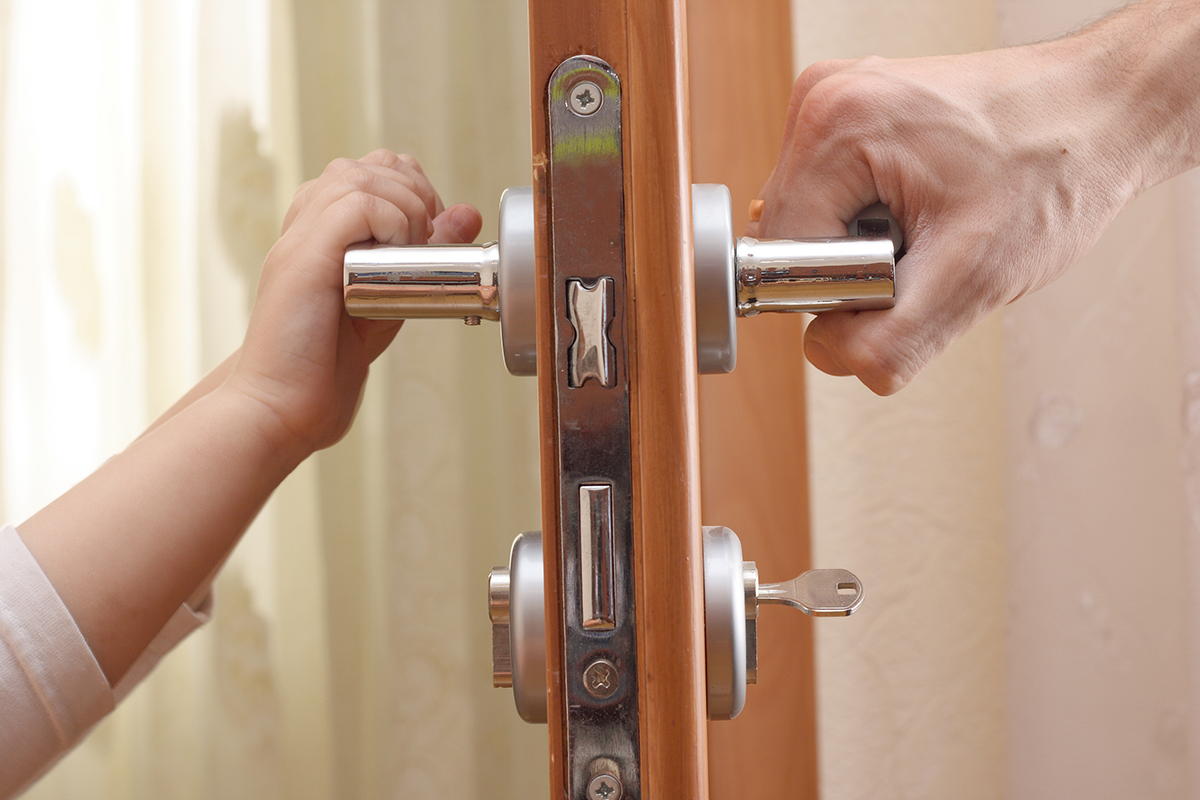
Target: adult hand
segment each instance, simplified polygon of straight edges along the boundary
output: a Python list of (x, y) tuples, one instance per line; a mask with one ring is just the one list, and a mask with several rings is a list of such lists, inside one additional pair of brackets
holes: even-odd
[[(771, 238), (846, 234), (845, 224), (874, 201), (886, 203), (902, 226), (908, 251), (898, 265), (896, 306), (888, 311), (825, 313), (812, 321), (805, 337), (805, 355), (818, 369), (836, 375), (857, 375), (870, 389), (885, 396), (902, 388), (942, 351), (993, 310), (1057, 278), (1092, 246), (1117, 213), (1144, 188), (1196, 163), (1195, 146), (1171, 149), (1161, 145), (1182, 122), (1196, 127), (1195, 103), (1172, 103), (1196, 82), (1196, 68), (1188, 57), (1185, 70), (1163, 80), (1171, 54), (1194, 53), (1197, 2), (1186, 3), (1194, 36), (1180, 42), (1147, 35), (1152, 22), (1128, 11), (1070, 38), (1036, 45), (966, 55), (900, 60), (869, 59), (818, 63), (805, 71), (794, 86), (780, 160), (762, 193), (762, 217), (751, 233)], [(1162, 50), (1151, 58), (1148, 43)]]

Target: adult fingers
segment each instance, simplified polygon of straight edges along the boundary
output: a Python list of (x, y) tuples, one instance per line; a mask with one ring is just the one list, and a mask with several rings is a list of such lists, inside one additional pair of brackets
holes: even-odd
[(897, 295), (894, 309), (866, 312), (834, 312), (820, 315), (809, 324), (805, 336), (805, 355), (816, 368), (834, 375), (855, 375), (871, 390), (882, 395), (894, 394), (909, 383), (935, 358), (989, 314), (1013, 298), (1015, 285), (1005, 266), (997, 265), (983, 242), (971, 242), (961, 229), (960, 220), (946, 219), (932, 226), (933, 232), (917, 235), (905, 256), (897, 263)]
[[(785, 118), (779, 163), (766, 182), (758, 197), (764, 198), (775, 192), (779, 181), (783, 178), (780, 167), (784, 165), (793, 157), (796, 144), (795, 140), (800, 119), (800, 112), (812, 89), (827, 78), (857, 63), (853, 60), (827, 60), (812, 64), (803, 71), (794, 84)], [(756, 224), (759, 220), (754, 220), (747, 235), (757, 236), (761, 227)]]
[(812, 88), (827, 78), (855, 64), (859, 60), (847, 59), (837, 59), (816, 62), (808, 66), (800, 75), (794, 84), (785, 121), (784, 136), (783, 140), (785, 144), (790, 141), (794, 132), (799, 110)]
[(879, 200), (879, 191), (867, 151), (873, 133), (863, 127), (872, 116), (865, 112), (877, 101), (872, 92), (844, 68), (838, 69), (831, 65), (826, 77), (803, 89), (803, 99), (789, 112), (789, 131), (778, 162), (763, 192), (763, 205), (757, 230), (764, 236), (779, 238), (803, 236), (845, 235), (845, 223), (865, 207)]

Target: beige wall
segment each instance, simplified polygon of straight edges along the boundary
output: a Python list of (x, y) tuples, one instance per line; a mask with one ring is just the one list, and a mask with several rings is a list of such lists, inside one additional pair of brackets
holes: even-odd
[[(910, 387), (894, 398), (877, 399), (851, 382), (814, 375), (810, 387), (816, 563), (855, 569), (866, 582), (867, 600), (858, 616), (818, 625), (818, 693), (823, 794), (840, 798), (1184, 798), (1200, 783), (1188, 771), (1197, 749), (1188, 742), (1195, 709), (1193, 582), (1198, 524), (1196, 422), (1184, 412), (1199, 395), (1196, 297), (1198, 265), (1178, 256), (1195, 250), (1196, 179), (1189, 177), (1144, 195), (1123, 214), (1083, 262), (1059, 283), (1014, 305), (962, 340)], [(828, 56), (899, 55), (962, 51), (1056, 36), (1106, 12), (1106, 2), (856, 3), (849, 7), (796, 1), (797, 67)]]
[[(4, 391), (3, 463), (27, 465), (5, 475), (3, 505), (17, 521), (101, 462), (240, 343), (259, 268), (295, 189), (331, 159), (384, 146), (417, 154), (446, 200), (477, 203), (492, 237), (500, 191), (530, 179), (526, 5), (520, 0), (337, 0), (72, 0), (54, 8), (37, 0), (0, 0), (3, 130), (0, 282), (10, 291), (20, 279), (20, 304), (8, 293), (4, 334), (24, 345), (0, 352)], [(548, 796), (546, 728), (520, 722), (508, 692), (492, 689), (485, 580), (489, 567), (505, 562), (514, 535), (539, 525), (535, 386), (503, 372), (498, 330), (434, 323), (409, 326), (375, 366), (355, 428), (343, 442), (306, 463), (283, 483), (218, 579), (215, 621), (183, 644), (125, 704), (28, 794), (30, 798), (453, 798)], [(43, 401), (62, 381), (73, 381), (68, 414)], [(84, 278), (96, 282), (97, 291), (70, 293)]]
[[(1178, 217), (1184, 184), (1155, 188), (1129, 207), (1085, 259), (1064, 280), (1013, 306), (1006, 315), (1009, 612), (1008, 681), (1010, 791), (1015, 798), (1188, 797), (1194, 789), (1189, 772), (1188, 600), (1187, 535), (1180, 454), (1183, 441), (1181, 346), (1180, 288), (1186, 273), (1177, 253), (1176, 223), (1194, 228), (1195, 218)], [(1106, 13), (1110, 3), (1085, 0), (1047, 4), (1002, 0), (1000, 41), (1013, 44), (1052, 36)]]
[[(831, 798), (1000, 798), (1005, 796), (1004, 627), (1005, 623), (1003, 379), (1002, 340), (999, 320), (991, 320), (962, 340), (898, 396), (881, 400), (852, 380), (831, 378), (812, 371), (809, 392), (815, 566), (851, 568), (864, 581), (866, 597), (861, 611), (849, 619), (817, 621), (818, 711), (822, 795)], [(897, 3), (860, 1), (849, 6), (800, 0), (794, 4), (797, 70), (817, 59), (875, 54), (894, 58), (989, 48), (994, 41), (995, 19), (992, 4), (937, 0)]]

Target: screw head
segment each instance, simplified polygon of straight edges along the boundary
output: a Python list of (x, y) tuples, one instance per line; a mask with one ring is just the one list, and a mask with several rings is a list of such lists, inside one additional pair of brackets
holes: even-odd
[(578, 83), (568, 92), (568, 106), (572, 112), (579, 116), (591, 116), (603, 106), (603, 93), (598, 85), (593, 82), (584, 80)]
[(587, 797), (591, 800), (621, 800), (623, 789), (621, 782), (613, 776), (608, 774), (599, 774), (590, 781), (587, 790)]
[(614, 694), (619, 684), (619, 672), (615, 664), (608, 660), (601, 658), (594, 661), (584, 670), (583, 678), (585, 687), (590, 694), (598, 699), (606, 699)]

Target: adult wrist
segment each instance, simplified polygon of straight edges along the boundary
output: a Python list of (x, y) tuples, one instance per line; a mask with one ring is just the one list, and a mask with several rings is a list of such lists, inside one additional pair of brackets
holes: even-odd
[(1136, 172), (1134, 190), (1136, 194), (1200, 164), (1200, 71), (1195, 60), (1200, 52), (1200, 3), (1176, 0), (1147, 0), (1130, 6), (1063, 41), (1064, 46), (1073, 49), (1087, 77), (1087, 87), (1102, 124), (1095, 133), (1108, 138)]

